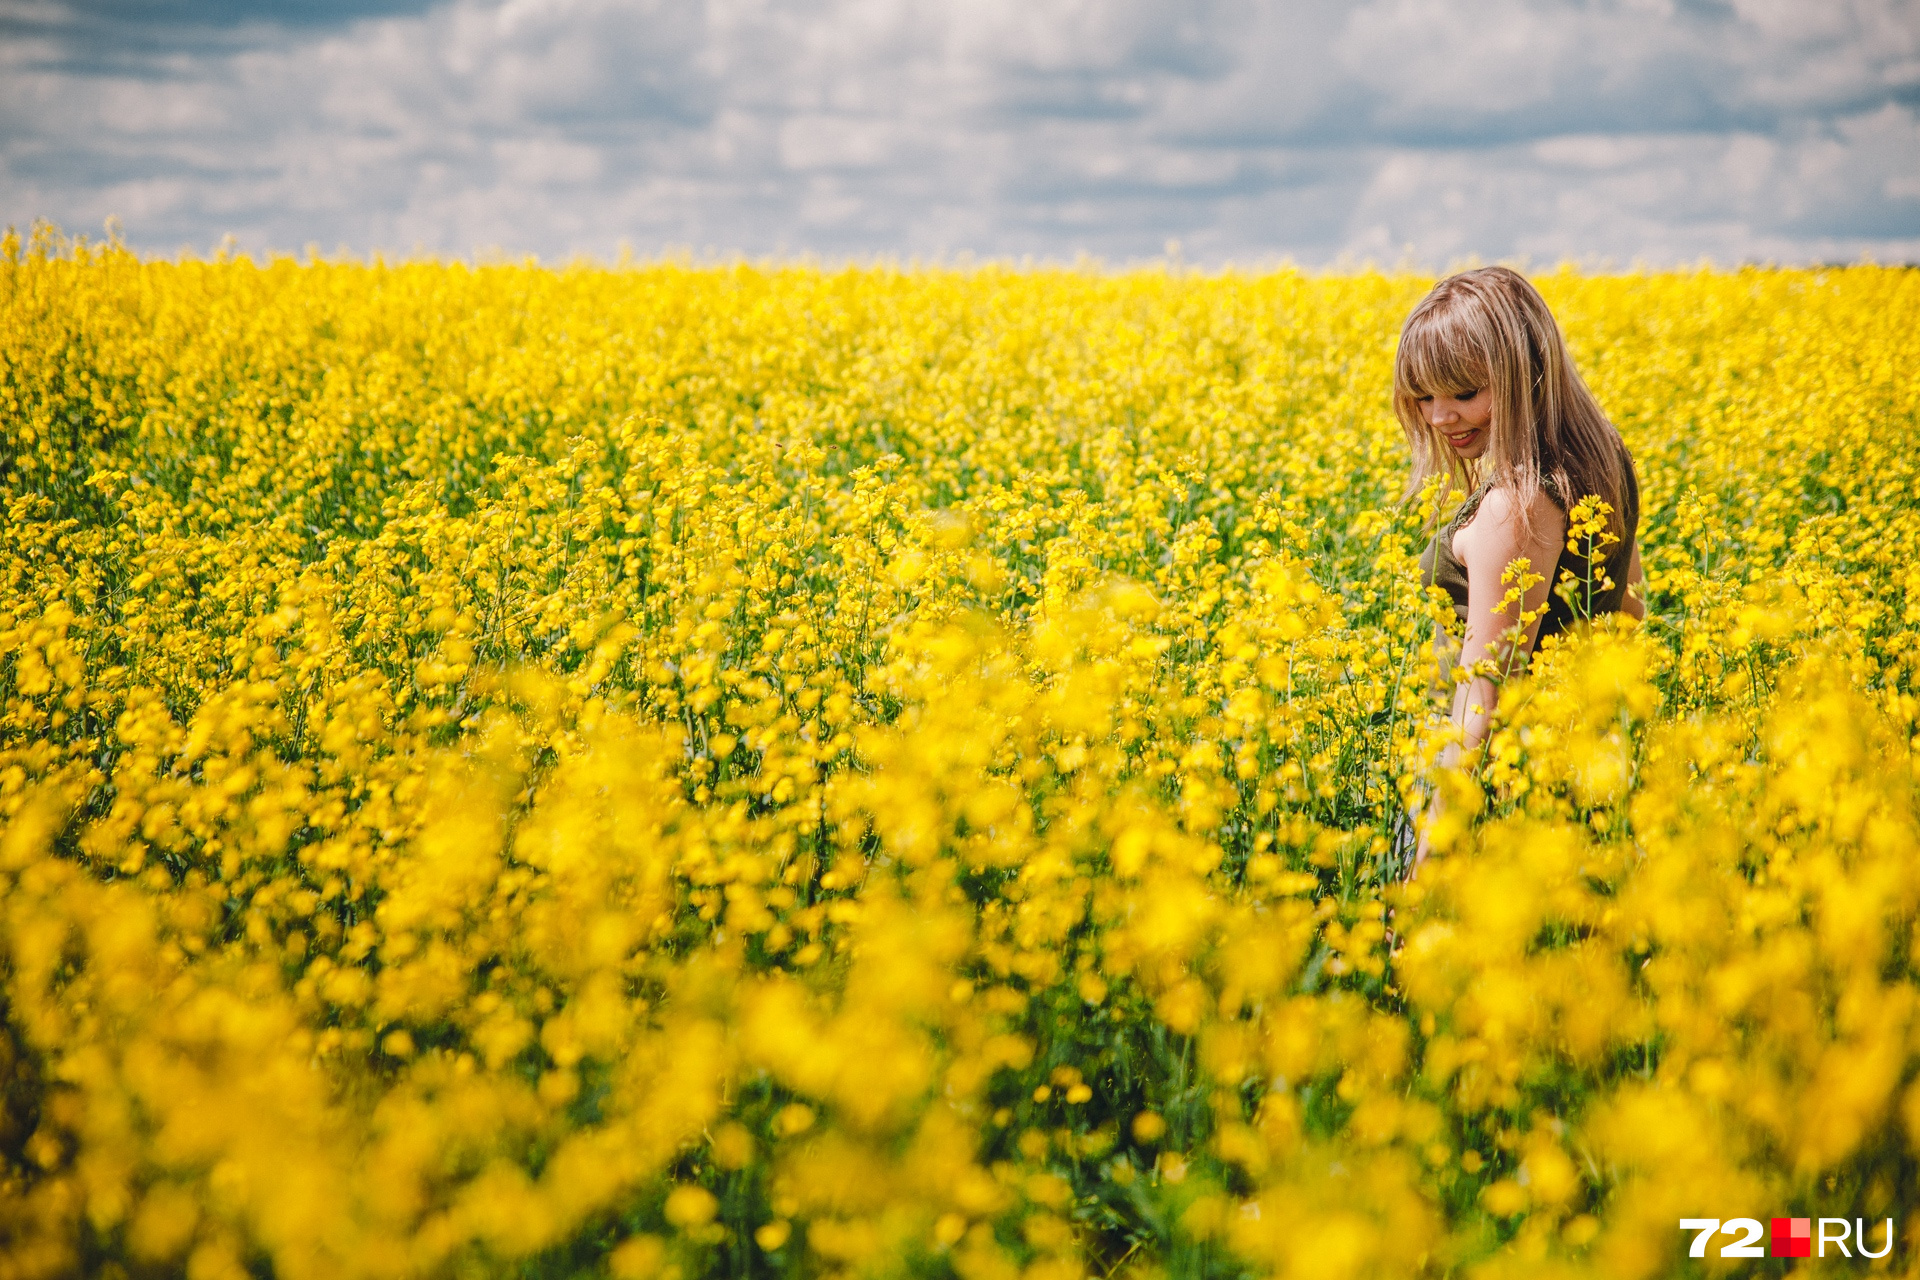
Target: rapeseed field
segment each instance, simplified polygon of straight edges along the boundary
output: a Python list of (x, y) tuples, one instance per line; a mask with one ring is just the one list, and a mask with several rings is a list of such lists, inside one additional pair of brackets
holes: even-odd
[(1430, 600), (1414, 565), (1444, 493), (1399, 502), (1408, 460), (1387, 397), (1397, 327), (1430, 278), (1042, 270), (149, 261), (42, 233), (0, 248), (0, 1277), (951, 1276), (962, 1279), (1717, 1275), (1739, 1264), (1690, 1258), (1679, 1218), (1844, 1217), (1890, 1256), (1827, 1266), (1913, 1270), (1920, 1231), (1920, 786), (1915, 750), (1920, 585), (1920, 271), (1873, 268), (1536, 277), (1640, 468), (1650, 617), (1573, 635), (1506, 691), (1484, 761), (1454, 784), (1434, 857), (1409, 884), (1390, 871), (1439, 734)]

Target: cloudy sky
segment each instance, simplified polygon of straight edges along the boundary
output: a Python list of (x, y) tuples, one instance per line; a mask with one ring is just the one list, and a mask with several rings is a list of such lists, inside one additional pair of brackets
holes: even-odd
[(1605, 262), (1920, 260), (1920, 0), (605, 0), (0, 0), (0, 223), (48, 218), (81, 232), (117, 215), (131, 244), (148, 251), (205, 250), (231, 234), (243, 249), (572, 255), (693, 254), (1146, 259), (1176, 240), (1192, 263), (1455, 261), (1466, 257)]

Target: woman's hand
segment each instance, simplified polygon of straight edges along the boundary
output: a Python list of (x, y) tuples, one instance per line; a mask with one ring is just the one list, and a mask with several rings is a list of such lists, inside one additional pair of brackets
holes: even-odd
[(1627, 587), (1622, 599), (1621, 612), (1639, 621), (1644, 620), (1646, 613), (1645, 595), (1646, 585), (1638, 544), (1636, 540), (1626, 575)]

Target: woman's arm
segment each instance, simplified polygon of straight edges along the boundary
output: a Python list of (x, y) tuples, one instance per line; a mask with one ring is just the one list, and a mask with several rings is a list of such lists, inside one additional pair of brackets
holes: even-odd
[[(1511, 493), (1497, 488), (1486, 495), (1472, 521), (1455, 535), (1453, 549), (1467, 570), (1469, 594), (1466, 630), (1456, 671), (1473, 673), (1455, 687), (1451, 720), (1460, 730), (1459, 741), (1443, 750), (1438, 764), (1456, 768), (1463, 753), (1475, 751), (1485, 740), (1502, 681), (1522, 668), (1536, 638), (1566, 527), (1566, 516), (1543, 494), (1538, 495), (1530, 512), (1530, 530), (1520, 532), (1517, 501)], [(1427, 855), (1427, 833), (1439, 812), (1440, 789), (1436, 788), (1416, 851), (1416, 867)], [(1517, 578), (1503, 582), (1510, 565), (1523, 558), (1528, 562), (1526, 574), (1539, 579), (1516, 596)]]
[[(1467, 670), (1490, 661), (1494, 674), (1475, 673), (1456, 690), (1453, 720), (1462, 730), (1462, 748), (1470, 750), (1482, 744), (1502, 680), (1524, 667), (1539, 628), (1566, 527), (1566, 517), (1543, 492), (1536, 496), (1530, 515), (1530, 530), (1523, 536), (1519, 526), (1519, 507), (1512, 493), (1497, 488), (1486, 495), (1473, 521), (1456, 536), (1453, 548), (1468, 572), (1469, 594), (1466, 633), (1458, 661)], [(1527, 575), (1539, 578), (1517, 600), (1512, 598), (1517, 581), (1503, 581), (1511, 564), (1523, 558), (1528, 562)], [(1524, 613), (1531, 619), (1514, 635)]]

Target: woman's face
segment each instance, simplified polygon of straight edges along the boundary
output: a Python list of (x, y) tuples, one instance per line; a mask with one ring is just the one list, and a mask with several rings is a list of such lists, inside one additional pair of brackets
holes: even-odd
[(1491, 397), (1484, 388), (1449, 394), (1426, 395), (1418, 400), (1424, 420), (1439, 433), (1459, 457), (1470, 460), (1480, 458), (1488, 449), (1492, 411)]

